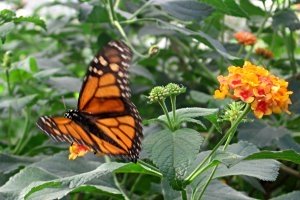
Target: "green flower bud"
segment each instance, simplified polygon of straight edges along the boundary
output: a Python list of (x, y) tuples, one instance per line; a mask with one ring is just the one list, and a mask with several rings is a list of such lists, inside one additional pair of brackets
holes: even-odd
[(169, 83), (165, 88), (168, 94), (167, 96), (175, 95), (176, 96), (182, 93), (185, 93), (186, 92), (186, 88), (184, 86), (180, 86), (177, 84), (173, 83)]
[(157, 86), (153, 88), (150, 92), (148, 98), (150, 102), (151, 103), (152, 103), (165, 100), (166, 96), (167, 98), (167, 93), (165, 87), (161, 86)]
[(224, 112), (220, 117), (221, 121), (230, 121), (228, 122), (232, 123), (241, 115), (246, 104), (242, 102), (233, 102), (229, 104), (227, 108), (225, 108)]

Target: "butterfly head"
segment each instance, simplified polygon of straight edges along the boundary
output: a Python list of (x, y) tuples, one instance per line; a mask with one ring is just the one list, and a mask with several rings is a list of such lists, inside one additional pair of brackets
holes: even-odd
[(78, 110), (73, 110), (71, 109), (67, 111), (64, 115), (65, 118), (73, 119), (73, 118), (78, 116)]

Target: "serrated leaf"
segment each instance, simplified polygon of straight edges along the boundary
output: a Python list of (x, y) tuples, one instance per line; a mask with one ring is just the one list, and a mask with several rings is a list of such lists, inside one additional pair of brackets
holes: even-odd
[(180, 20), (189, 21), (195, 20), (195, 21), (199, 22), (201, 21), (210, 15), (213, 11), (212, 7), (206, 4), (192, 0), (183, 1), (181, 0), (152, 0), (153, 4), (161, 6), (164, 11)]
[(45, 30), (46, 30), (46, 25), (44, 21), (45, 20), (43, 20), (36, 16), (30, 16), (26, 17), (23, 16), (19, 17), (13, 19), (14, 23), (29, 22), (35, 24), (37, 26), (39, 26)]
[(179, 129), (174, 132), (168, 130), (164, 130), (154, 134), (152, 134), (145, 138), (143, 145), (144, 151), (146, 151), (149, 156), (149, 159), (157, 166), (172, 185), (172, 186), (176, 188), (176, 182), (182, 179), (186, 175), (187, 169), (194, 160), (198, 152), (199, 152), (200, 146), (203, 141), (203, 139), (197, 131), (190, 129), (185, 128), (183, 129)]
[(300, 164), (300, 154), (295, 152), (296, 151), (291, 150), (287, 150), (285, 151), (264, 151), (258, 152), (248, 156), (246, 159), (248, 160), (263, 159), (272, 159), (288, 161), (298, 164)]

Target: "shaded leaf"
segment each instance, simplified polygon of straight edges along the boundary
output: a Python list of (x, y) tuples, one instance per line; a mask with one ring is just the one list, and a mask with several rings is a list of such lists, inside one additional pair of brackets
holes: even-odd
[(189, 21), (194, 20), (198, 22), (202, 21), (204, 19), (210, 15), (213, 11), (212, 7), (200, 2), (192, 0), (183, 1), (181, 0), (152, 0), (152, 3), (156, 5), (160, 5), (164, 11), (180, 20)]

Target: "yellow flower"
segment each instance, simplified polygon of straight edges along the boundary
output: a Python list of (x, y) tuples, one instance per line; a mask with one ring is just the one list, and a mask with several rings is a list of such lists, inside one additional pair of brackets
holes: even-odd
[(219, 99), (224, 99), (226, 96), (235, 100), (240, 100), (246, 103), (251, 104), (251, 108), (257, 118), (261, 118), (265, 115), (269, 115), (273, 113), (279, 113), (284, 112), (289, 113), (288, 108), (289, 104), (291, 104), (290, 96), (292, 93), (292, 91), (288, 91), (288, 82), (285, 81), (273, 75), (267, 70), (261, 66), (257, 66), (245, 60), (243, 67), (230, 66), (228, 69), (229, 73), (227, 76), (219, 76), (218, 80), (220, 83), (220, 87), (215, 91), (214, 98)]
[(236, 40), (237, 40), (239, 44), (246, 45), (253, 45), (255, 44), (257, 39), (255, 35), (249, 32), (243, 31), (241, 31), (236, 33), (235, 32), (234, 36)]
[(69, 159), (72, 160), (76, 159), (77, 157), (81, 157), (85, 155), (87, 153), (91, 151), (92, 150), (88, 147), (87, 146), (75, 143), (73, 143), (69, 148), (70, 153), (69, 155)]

